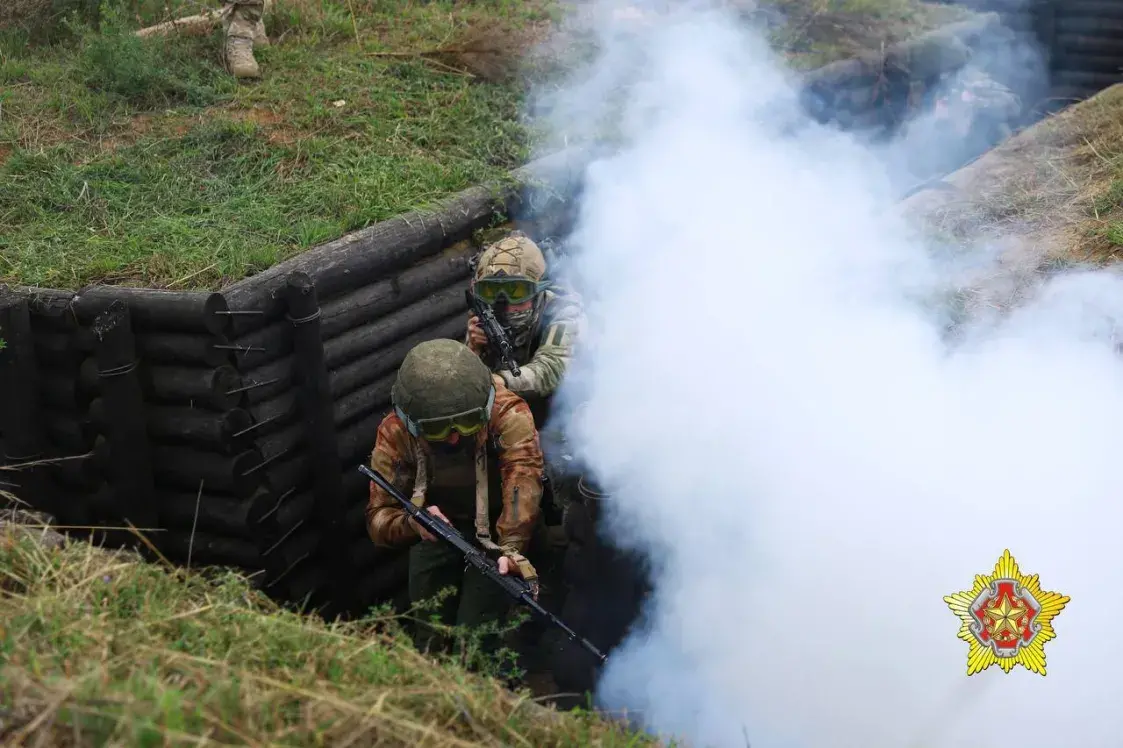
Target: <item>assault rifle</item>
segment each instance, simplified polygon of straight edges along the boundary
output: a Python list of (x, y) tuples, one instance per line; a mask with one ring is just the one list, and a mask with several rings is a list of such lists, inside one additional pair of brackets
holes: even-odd
[(513, 347), (505, 331), (498, 321), (491, 307), (477, 299), (472, 293), (470, 289), (465, 289), (465, 295), (469, 306), (480, 321), (489, 343), (497, 352), (504, 366), (516, 376), (520, 376), (520, 369), (515, 360)]
[(595, 645), (579, 635), (561, 620), (541, 606), (536, 599), (529, 583), (517, 576), (500, 574), (497, 562), (488, 557), (482, 550), (473, 545), (458, 531), (449, 524), (416, 506), (385, 478), (379, 472), (361, 464), (358, 469), (397, 501), (411, 518), (430, 533), (453, 547), (463, 555), (467, 566), (472, 566), (488, 579), (499, 586), (511, 597), (525, 605), (541, 619), (563, 631), (570, 640), (578, 644), (603, 663), (607, 658)]

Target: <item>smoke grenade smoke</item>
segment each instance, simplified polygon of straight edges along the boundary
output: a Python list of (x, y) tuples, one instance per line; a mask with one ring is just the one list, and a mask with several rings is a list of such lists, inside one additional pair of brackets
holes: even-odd
[[(604, 27), (599, 58), (550, 99), (546, 113), (560, 137), (614, 110), (624, 146), (589, 167), (568, 268), (588, 304), (589, 332), (562, 399), (588, 404), (565, 424), (587, 463), (613, 495), (610, 529), (616, 541), (651, 556), (656, 587), (644, 625), (613, 653), (597, 690), (602, 708), (628, 711), (652, 731), (703, 745), (763, 748), (941, 748), (1013, 742), (1023, 748), (1116, 746), (1123, 731), (1122, 642), (1113, 629), (1123, 612), (1123, 558), (1117, 538), (1123, 507), (1123, 369), (1113, 347), (1123, 316), (1123, 281), (1108, 272), (1077, 272), (1042, 280), (1028, 302), (1006, 314), (966, 321), (954, 345), (947, 342), (947, 290), (960, 281), (964, 259), (947, 260), (898, 217), (880, 153), (821, 125), (778, 127), (776, 112), (795, 99), (790, 76), (757, 35), (720, 11), (694, 8), (649, 21)], [(971, 587), (976, 574), (989, 574), (1005, 547), (1044, 587), (1071, 596), (1046, 647), (1048, 676), (991, 668), (967, 678), (967, 646), (943, 597)], [(974, 261), (994, 262), (984, 249)]]

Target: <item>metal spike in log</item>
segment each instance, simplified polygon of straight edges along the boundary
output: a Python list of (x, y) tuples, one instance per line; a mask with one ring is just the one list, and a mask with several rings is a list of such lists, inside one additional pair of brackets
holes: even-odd
[(7, 490), (29, 504), (52, 514), (58, 510), (57, 495), (43, 468), (25, 466), (45, 456), (47, 447), (42, 427), (39, 391), (39, 372), (36, 358), (27, 299), (4, 286), (0, 287), (0, 432), (3, 436), (3, 465), (18, 465), (23, 467), (1, 473), (5, 483), (14, 484)]
[(74, 314), (83, 322), (91, 320), (108, 309), (114, 301), (120, 300), (130, 308), (138, 331), (171, 331), (220, 335), (230, 330), (230, 316), (225, 313), (230, 309), (221, 293), (186, 292), (126, 287), (93, 285), (80, 290), (71, 303)]
[(138, 357), (132, 332), (130, 309), (122, 302), (114, 301), (94, 319), (92, 327), (96, 341), (95, 355), (102, 384), (101, 390), (106, 406), (114, 415), (106, 428), (110, 450), (109, 476), (118, 500), (121, 517), (140, 527), (155, 527), (156, 515), (150, 499), (154, 492), (151, 448), (148, 439), (142, 390), (136, 372)]
[(225, 411), (238, 406), (242, 400), (242, 379), (234, 368), (226, 365), (207, 369), (153, 365), (145, 368), (144, 376), (146, 390), (152, 400), (167, 403), (185, 404), (189, 403), (217, 411)]

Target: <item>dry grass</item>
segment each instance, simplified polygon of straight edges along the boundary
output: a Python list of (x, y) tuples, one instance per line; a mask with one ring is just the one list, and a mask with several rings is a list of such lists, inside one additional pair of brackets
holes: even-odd
[(386, 615), (351, 624), (330, 625), (276, 607), (234, 573), (199, 574), (146, 563), (130, 552), (110, 552), (76, 540), (62, 545), (41, 542), (42, 529), (24, 522), (0, 524), (0, 743), (7, 745), (198, 745), (557, 746), (631, 746), (652, 744), (651, 740), (589, 713), (559, 713), (454, 665), (424, 658), (398, 632), (396, 621)]
[(1117, 85), (1066, 109), (1025, 130), (948, 179), (959, 190), (928, 217), (931, 224), (954, 237), (1013, 236), (1033, 245), (1041, 262), (1052, 265), (1092, 264), (1101, 265), (1117, 261), (1123, 242), (1123, 134), (1123, 85)]

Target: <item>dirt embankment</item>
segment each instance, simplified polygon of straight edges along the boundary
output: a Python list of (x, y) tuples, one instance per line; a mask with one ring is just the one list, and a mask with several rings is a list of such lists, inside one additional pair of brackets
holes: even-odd
[(900, 209), (929, 235), (954, 244), (996, 243), (1001, 253), (1000, 269), (980, 281), (984, 288), (989, 280), (1003, 289), (1001, 296), (983, 293), (989, 306), (1008, 306), (1044, 272), (1075, 266), (1107, 266), (1119, 261), (1123, 244), (1123, 83), (1105, 90), (1026, 129), (972, 163), (902, 201)]

